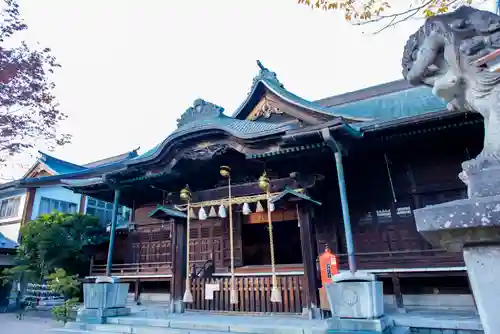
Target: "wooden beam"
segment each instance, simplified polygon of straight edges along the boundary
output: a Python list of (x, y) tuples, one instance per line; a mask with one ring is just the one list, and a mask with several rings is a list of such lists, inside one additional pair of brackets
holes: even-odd
[(316, 265), (316, 255), (314, 251), (316, 243), (313, 231), (313, 227), (311, 222), (310, 207), (308, 203), (304, 202), (300, 202), (296, 206), (298, 221), (300, 229), (301, 244), (302, 254), (302, 258), (304, 265), (305, 291), (306, 307), (310, 309), (312, 318), (319, 315), (315, 313), (319, 310), (319, 288)]
[(401, 313), (406, 313), (405, 306), (404, 308), (403, 296), (401, 290), (400, 281), (397, 273), (392, 273), (391, 276), (393, 287), (395, 299), (396, 303), (397, 311)]
[[(192, 192), (193, 202), (199, 202), (203, 201), (216, 200), (222, 198), (227, 198), (228, 190), (227, 186), (217, 188)], [(232, 196), (235, 197), (246, 196), (258, 194), (263, 194), (263, 192), (258, 186), (258, 182), (252, 182), (250, 183), (231, 185)], [(291, 188), (297, 188), (296, 182), (292, 177), (283, 178), (277, 179), (272, 180), (273, 189), (271, 190), (274, 192), (283, 190), (287, 186)]]

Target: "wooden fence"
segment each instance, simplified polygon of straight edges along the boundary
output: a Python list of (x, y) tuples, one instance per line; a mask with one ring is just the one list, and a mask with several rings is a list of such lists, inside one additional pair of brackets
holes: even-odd
[[(232, 311), (254, 313), (290, 313), (301, 314), (305, 303), (304, 275), (288, 275), (286, 276), (278, 276), (278, 282), (282, 297), (282, 303), (271, 303), (270, 298), (272, 284), (272, 280), (271, 276), (255, 276), (235, 277), (236, 288), (238, 295), (238, 304), (230, 304), (230, 277), (218, 277), (209, 279), (197, 278), (192, 281), (192, 290), (194, 302), (186, 305), (188, 309), (227, 312)], [(218, 284), (219, 291), (213, 291), (213, 299), (206, 299), (205, 283)]]

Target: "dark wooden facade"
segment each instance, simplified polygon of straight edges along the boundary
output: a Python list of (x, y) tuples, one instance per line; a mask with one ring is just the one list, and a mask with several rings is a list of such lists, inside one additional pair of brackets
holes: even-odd
[[(438, 280), (451, 275), (464, 276), (462, 256), (433, 248), (416, 230), (413, 214), (414, 209), (466, 197), (465, 186), (457, 179), (461, 162), (479, 153), (482, 143), (482, 121), (477, 115), (437, 112), (427, 117), (413, 116), (382, 123), (376, 127), (366, 126), (364, 131), (351, 129), (349, 124), (357, 124), (360, 120), (339, 117), (289, 100), (264, 84), (266, 79), (255, 80), (252, 92), (234, 118), (210, 115), (214, 105), (201, 105), (210, 111), (199, 110), (196, 104), (181, 119), (178, 129), (157, 148), (155, 153), (146, 155), (126, 168), (106, 175), (103, 184), (75, 187), (77, 191), (112, 202), (113, 189), (119, 187), (122, 192), (122, 204), (135, 208), (133, 223), (128, 230), (120, 232), (115, 248), (113, 274), (136, 284), (151, 281), (164, 281), (173, 299), (182, 297), (185, 274), (185, 219), (155, 219), (148, 216), (159, 205), (166, 205), (173, 209), (182, 203), (178, 196), (180, 189), (187, 183), (193, 191), (193, 203), (222, 200), (228, 196), (227, 180), (219, 176), (219, 167), (226, 164), (232, 168), (232, 193), (235, 198), (262, 194), (256, 181), (264, 169), (268, 172), (275, 193), (287, 188), (302, 189), (311, 198), (322, 203), (319, 207), (306, 201), (283, 203), (273, 219), (279, 281), (284, 303), (276, 304), (269, 302), (270, 287), (269, 250), (263, 241), (266, 237), (262, 217), (243, 215), (241, 205), (234, 205), (234, 261), (239, 302), (236, 306), (229, 303), (230, 262), (229, 223), (227, 218), (193, 219), (190, 226), (189, 261), (195, 277), (191, 282), (195, 301), (187, 308), (219, 311), (300, 313), (305, 309), (318, 306), (319, 273), (316, 261), (327, 245), (339, 256), (342, 270), (347, 269), (346, 243), (335, 160), (332, 150), (326, 145), (320, 131), (325, 128), (334, 137), (342, 152), (354, 244), (358, 269), (370, 271), (391, 282), (388, 288), (391, 292), (405, 290), (405, 278), (432, 277)], [(220, 290), (214, 293), (213, 299), (206, 299), (204, 287), (207, 282), (219, 282)], [(96, 256), (93, 269), (94, 276), (104, 273), (105, 256)], [(240, 132), (252, 122), (260, 123), (263, 129), (252, 134)], [(469, 288), (464, 277), (463, 292)], [(217, 204), (205, 206), (206, 212)]]

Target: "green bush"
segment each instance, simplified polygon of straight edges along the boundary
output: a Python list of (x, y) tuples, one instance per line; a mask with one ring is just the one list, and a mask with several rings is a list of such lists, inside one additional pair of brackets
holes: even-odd
[(73, 299), (66, 300), (63, 305), (56, 306), (52, 308), (52, 317), (57, 321), (61, 321), (65, 324), (69, 321), (74, 320), (74, 315), (75, 309), (79, 302), (78, 298), (71, 298)]
[(64, 322), (65, 323), (73, 319), (73, 313), (77, 304), (78, 304), (81, 291), (81, 284), (76, 275), (69, 275), (64, 269), (58, 268), (51, 274), (46, 279), (51, 290), (63, 296), (65, 300), (64, 304), (52, 308), (52, 315), (55, 320)]

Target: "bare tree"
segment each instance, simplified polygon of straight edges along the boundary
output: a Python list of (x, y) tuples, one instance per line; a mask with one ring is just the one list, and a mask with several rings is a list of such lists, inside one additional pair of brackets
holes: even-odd
[[(471, 5), (473, 0), (417, 0), (413, 2), (408, 0), (396, 3), (396, 0), (302, 0), (298, 0), (298, 3), (316, 9), (328, 11), (340, 11), (343, 15), (345, 19), (354, 25), (364, 25), (368, 24), (379, 23), (380, 27), (374, 33), (378, 33), (401, 22), (418, 17), (429, 17), (438, 14), (445, 13), (462, 5)], [(397, 6), (397, 9), (392, 8)]]
[(0, 13), (0, 163), (4, 164), (8, 157), (33, 147), (37, 141), (43, 140), (50, 148), (68, 143), (70, 139), (70, 135), (58, 133), (57, 128), (58, 123), (67, 117), (59, 110), (53, 91), (55, 85), (50, 77), (54, 70), (60, 66), (56, 61), (49, 48), (32, 48), (25, 42), (16, 42), (16, 34), (28, 28), (20, 16), (19, 6), (15, 0), (4, 0), (3, 7)]

